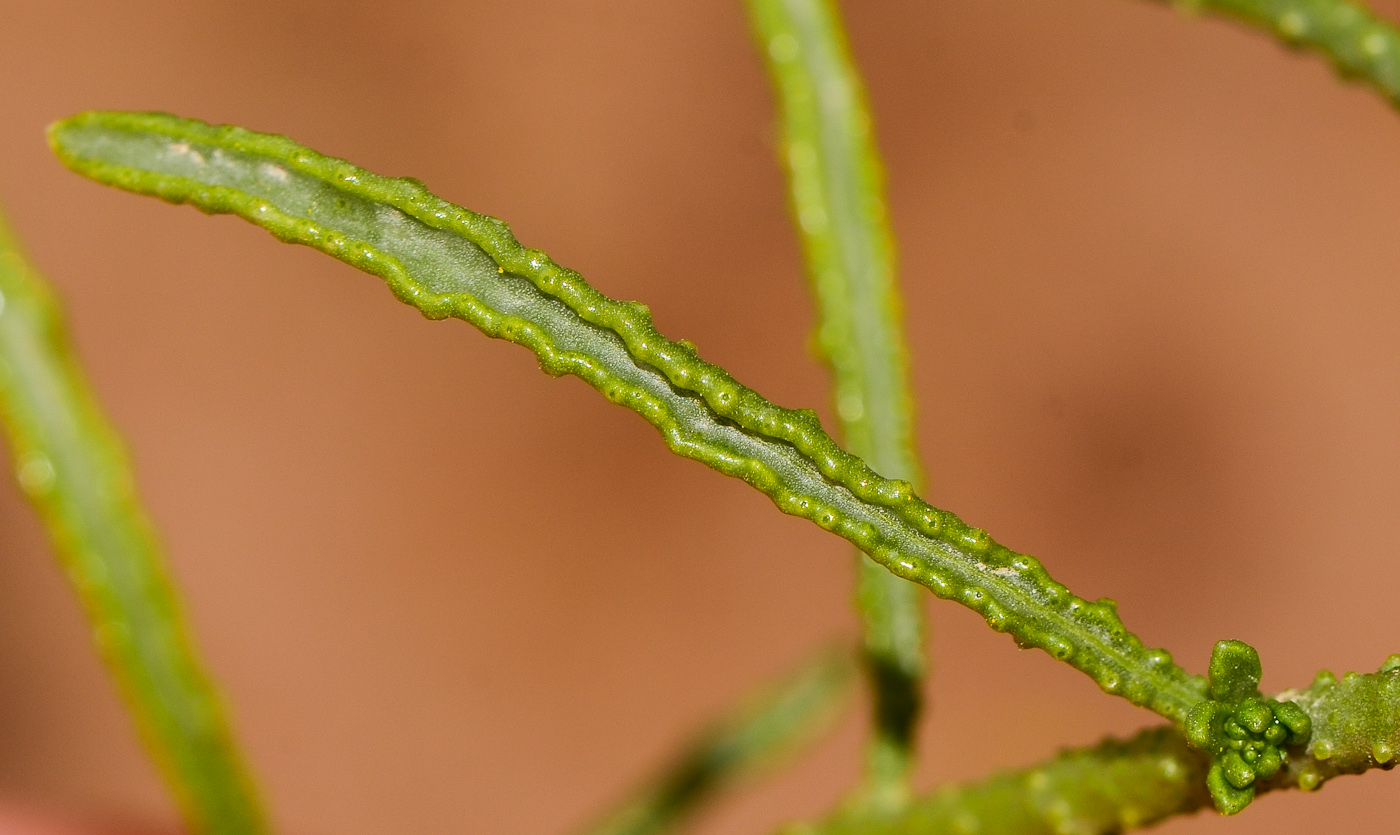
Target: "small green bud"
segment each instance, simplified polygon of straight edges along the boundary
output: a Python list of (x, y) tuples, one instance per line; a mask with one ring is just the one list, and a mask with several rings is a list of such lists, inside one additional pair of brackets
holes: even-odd
[(1272, 723), (1274, 718), (1273, 712), (1262, 700), (1251, 698), (1242, 703), (1234, 712), (1234, 717), (1238, 723), (1254, 735), (1263, 735)]
[(1210, 697), (1216, 701), (1233, 704), (1258, 694), (1258, 686), (1263, 673), (1258, 653), (1252, 646), (1236, 640), (1222, 640), (1215, 645), (1209, 666), (1209, 683)]
[(1273, 711), (1277, 721), (1287, 728), (1289, 733), (1289, 743), (1293, 745), (1301, 745), (1306, 743), (1311, 735), (1311, 720), (1307, 713), (1294, 702), (1284, 701), (1274, 705)]
[(1250, 804), (1255, 793), (1252, 785), (1244, 789), (1238, 789), (1229, 782), (1220, 763), (1216, 762), (1212, 764), (1207, 777), (1207, 785), (1217, 811), (1226, 816), (1237, 814)]
[(1233, 751), (1228, 751), (1219, 759), (1225, 777), (1231, 785), (1238, 789), (1243, 789), (1251, 787), (1256, 777), (1255, 770), (1245, 761), (1239, 752)]
[(1188, 742), (1194, 747), (1201, 751), (1212, 752), (1215, 744), (1215, 725), (1217, 709), (1220, 705), (1213, 701), (1206, 700), (1195, 705), (1190, 711), (1183, 727), (1183, 732)]
[(1266, 780), (1274, 776), (1283, 765), (1283, 756), (1276, 747), (1269, 747), (1264, 750), (1255, 766), (1257, 778)]

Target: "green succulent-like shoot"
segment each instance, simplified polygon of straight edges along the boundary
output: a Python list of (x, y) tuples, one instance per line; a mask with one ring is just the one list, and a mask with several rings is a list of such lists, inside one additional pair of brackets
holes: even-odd
[(1232, 815), (1244, 809), (1254, 798), (1256, 781), (1269, 779), (1279, 771), (1287, 760), (1287, 746), (1305, 745), (1311, 734), (1311, 719), (1296, 703), (1263, 698), (1258, 690), (1262, 669), (1257, 650), (1241, 641), (1219, 641), (1214, 648), (1209, 669), (1209, 697), (1189, 712), (1183, 731), (1191, 745), (1211, 756), (1212, 762), (1207, 777), (1207, 785), (1216, 808), (1221, 814)]

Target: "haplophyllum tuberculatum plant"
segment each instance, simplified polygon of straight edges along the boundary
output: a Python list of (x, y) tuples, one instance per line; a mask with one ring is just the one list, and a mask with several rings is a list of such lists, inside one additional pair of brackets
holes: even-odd
[[(796, 828), (824, 832), (1117, 832), (1212, 804), (1227, 815), (1241, 811), (1260, 792), (1293, 787), (1314, 789), (1335, 775), (1393, 766), (1400, 743), (1400, 657), (1370, 675), (1320, 676), (1309, 688), (1263, 696), (1259, 655), (1239, 640), (1217, 643), (1206, 678), (1181, 670), (1166, 651), (1146, 647), (1121, 623), (1112, 601), (1080, 599), (1032, 559), (919, 498), (893, 252), (870, 118), (834, 5), (826, 0), (750, 0), (754, 31), (777, 90), (783, 125), (780, 153), (819, 311), (818, 343), (831, 366), (844, 449), (825, 432), (811, 411), (781, 409), (698, 356), (693, 346), (658, 334), (644, 305), (608, 299), (539, 251), (520, 246), (503, 223), (440, 200), (417, 181), (385, 178), (276, 136), (159, 114), (88, 112), (52, 125), (49, 142), (65, 165), (104, 184), (245, 218), (288, 242), (311, 246), (383, 279), (395, 295), (431, 319), (456, 318), (535, 353), (547, 374), (572, 374), (653, 424), (670, 450), (752, 485), (779, 507), (851, 542), (859, 554), (860, 665), (872, 691), (872, 726), (862, 781), (827, 819)], [(220, 705), (185, 632), (153, 535), (136, 500), (121, 449), (90, 396), (64, 339), (51, 295), (8, 237), (0, 238), (0, 403), (13, 444), (20, 484), (42, 513), (94, 626), (97, 643), (120, 681), (149, 744), (195, 832), (254, 833), (269, 829)], [(1170, 724), (1059, 757), (1026, 771), (914, 797), (908, 782), (924, 667), (920, 587), (977, 611), (992, 628), (1085, 672), (1105, 691), (1160, 714)], [(595, 832), (638, 833), (672, 829), (719, 787), (816, 732), (844, 694), (848, 662), (827, 654), (700, 738)], [(1266, 25), (1290, 42), (1317, 49), (1393, 98), (1400, 89), (1400, 35), (1357, 5), (1326, 0), (1213, 0), (1188, 5)]]

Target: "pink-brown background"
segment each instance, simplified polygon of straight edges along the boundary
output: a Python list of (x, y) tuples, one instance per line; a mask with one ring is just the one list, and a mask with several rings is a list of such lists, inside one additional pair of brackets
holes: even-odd
[[(848, 546), (777, 511), (755, 491), (667, 453), (653, 430), (575, 380), (544, 377), (525, 351), (398, 305), (376, 280), (241, 223), (103, 189), (63, 170), (45, 150), (44, 124), (85, 108), (156, 109), (283, 133), (386, 174), (414, 174), (446, 198), (508, 220), (523, 241), (580, 270), (606, 293), (649, 303), (660, 326), (785, 406), (827, 406), (826, 377), (806, 348), (812, 316), (773, 158), (772, 104), (737, 1), (538, 0), (435, 2), (0, 0), (0, 196), (35, 259), (64, 294), (77, 344), (111, 416), (126, 435), (194, 623), (282, 829), (291, 835), (565, 833), (604, 808), (697, 723), (821, 643), (853, 633)], [(928, 498), (1042, 560), (1082, 596), (1114, 596), (1128, 625), (1199, 672), (1215, 639), (1235, 636), (1259, 646), (1269, 689), (1306, 684), (1318, 668), (1373, 670), (1400, 645), (1400, 117), (1375, 96), (1254, 32), (1136, 0), (851, 1), (851, 39), (867, 73), (899, 236)], [(88, 644), (80, 617), (27, 507), (9, 485), (0, 490), (0, 797), (82, 818), (168, 827), (175, 816)], [(961, 608), (931, 601), (933, 674), (918, 783), (973, 777), (1156, 721), (1039, 653), (1023, 653)], [(1268, 796), (1236, 821), (1203, 815), (1166, 824), (1167, 833), (1389, 831), (1400, 777), (1374, 774), (1336, 781), (1317, 796)], [(854, 777), (861, 725), (855, 717), (801, 766), (707, 815), (701, 833), (753, 833), (822, 810)]]

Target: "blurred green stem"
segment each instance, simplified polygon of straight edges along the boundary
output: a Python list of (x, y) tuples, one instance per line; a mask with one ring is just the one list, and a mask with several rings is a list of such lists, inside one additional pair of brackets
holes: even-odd
[(1189, 13), (1203, 11), (1228, 16), (1267, 30), (1290, 46), (1316, 51), (1327, 57), (1341, 75), (1363, 81), (1378, 91), (1394, 105), (1400, 106), (1400, 33), (1393, 24), (1379, 17), (1363, 4), (1339, 0), (1171, 0), (1176, 7)]
[(251, 835), (268, 831), (250, 779), (235, 747), (223, 707), (189, 639), (152, 527), (134, 494), (132, 474), (119, 439), (100, 410), (74, 358), (53, 293), (22, 256), (11, 233), (0, 218), (0, 411), (13, 448), (18, 483), (41, 515), (68, 576), (85, 607), (99, 651), (120, 683), (146, 742), (178, 800), (191, 831), (207, 835)]
[[(919, 468), (913, 446), (913, 420), (896, 277), (893, 237), (888, 224), (882, 170), (871, 131), (871, 119), (860, 76), (849, 51), (838, 8), (832, 0), (749, 0), (754, 29), (777, 94), (783, 131), (780, 155), (787, 169), (791, 203), (818, 309), (817, 345), (833, 371), (836, 409), (847, 447), (883, 476), (919, 484)], [(923, 600), (916, 586), (895, 576), (863, 555), (859, 559), (857, 603), (863, 626), (863, 657), (873, 692), (874, 734), (867, 752), (866, 783), (874, 803), (897, 807), (905, 798), (925, 666)]]
[(650, 781), (616, 811), (587, 832), (591, 835), (650, 835), (672, 831), (715, 796), (738, 781), (783, 764), (792, 755), (828, 730), (849, 700), (853, 670), (849, 652), (826, 651), (795, 673), (750, 698), (745, 707), (720, 721), (689, 744)]

